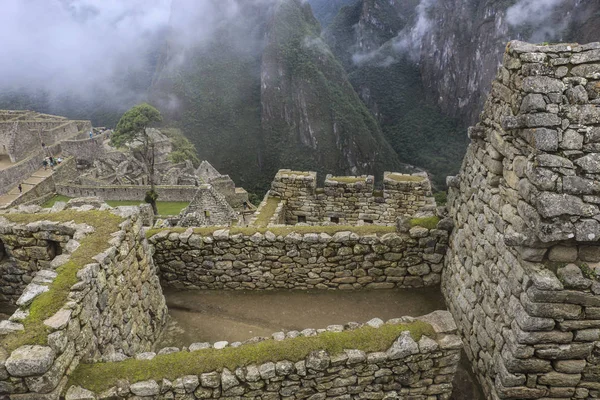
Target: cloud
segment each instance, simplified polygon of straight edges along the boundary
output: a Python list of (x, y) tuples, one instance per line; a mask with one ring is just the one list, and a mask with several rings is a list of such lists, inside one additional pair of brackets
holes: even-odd
[[(0, 65), (0, 93), (11, 91), (44, 91), (52, 97), (68, 96), (89, 100), (97, 96), (105, 96), (113, 103), (134, 103), (143, 99), (156, 67), (159, 54), (163, 54), (168, 38), (170, 47), (178, 51), (169, 61), (182, 63), (185, 58), (184, 50), (210, 40), (221, 27), (230, 25), (234, 28), (245, 21), (242, 6), (248, 4), (260, 6), (275, 0), (2, 0), (2, 12), (0, 16), (0, 45), (3, 51), (3, 59)], [(245, 49), (243, 35), (240, 34), (240, 50)]]
[(558, 7), (565, 4), (565, 0), (520, 0), (515, 4), (507, 9), (506, 15), (507, 21), (510, 26), (518, 28), (526, 26), (531, 30), (524, 39), (536, 42), (540, 42), (555, 38), (560, 40), (560, 35), (567, 26), (567, 18), (560, 18), (556, 19), (555, 13)]

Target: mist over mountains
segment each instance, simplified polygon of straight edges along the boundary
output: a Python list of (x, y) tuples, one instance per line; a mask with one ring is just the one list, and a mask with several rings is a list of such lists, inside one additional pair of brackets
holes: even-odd
[(381, 173), (385, 170), (406, 168), (405, 162), (433, 172), (435, 182), (443, 189), (444, 176), (457, 170), (467, 142), (465, 129), (478, 115), (507, 41), (516, 38), (538, 42), (558, 40), (599, 41), (600, 3), (590, 0), (405, 0), (127, 0), (6, 0), (0, 26), (7, 62), (0, 63), (0, 108), (23, 108), (92, 120), (95, 125), (115, 126), (120, 114), (136, 103), (148, 100), (159, 107), (169, 124), (181, 128), (207, 160), (251, 191), (263, 192), (277, 169), (287, 167), (339, 174)]

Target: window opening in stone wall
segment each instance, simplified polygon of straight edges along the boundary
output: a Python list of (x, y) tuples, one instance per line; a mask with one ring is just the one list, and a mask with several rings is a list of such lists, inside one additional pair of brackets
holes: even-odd
[(372, 224), (375, 222), (371, 219), (365, 219), (362, 221), (366, 224)]
[(1, 262), (5, 261), (8, 257), (8, 255), (7, 255), (4, 243), (0, 239), (0, 262)]
[(48, 240), (48, 245), (47, 252), (48, 250), (48, 255), (51, 260), (58, 256), (62, 254), (62, 248), (59, 242), (50, 240)]
[(330, 217), (330, 222), (337, 224), (339, 224), (340, 220), (340, 218), (338, 217)]
[(306, 216), (298, 216), (297, 219), (298, 223), (306, 223)]

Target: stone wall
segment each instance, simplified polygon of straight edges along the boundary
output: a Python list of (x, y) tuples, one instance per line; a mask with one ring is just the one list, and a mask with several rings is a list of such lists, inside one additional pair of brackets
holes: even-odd
[(315, 233), (298, 234), (291, 229), (283, 232), (277, 230), (244, 234), (221, 230), (208, 234), (195, 233), (191, 228), (182, 233), (167, 229), (149, 238), (155, 249), (154, 259), (161, 271), (163, 285), (185, 288), (204, 289), (272, 289), (276, 288), (303, 289), (373, 289), (433, 286), (439, 284), (443, 257), (446, 250), (448, 235), (447, 230), (415, 227), (406, 233), (389, 233), (382, 235), (361, 235), (348, 231), (336, 233), (332, 236), (315, 228)]
[[(57, 193), (63, 195), (74, 198), (79, 197), (98, 197), (105, 201), (117, 200), (138, 201), (143, 202), (146, 192), (151, 188), (148, 186), (128, 186), (124, 185), (104, 186), (101, 187), (93, 186), (66, 184), (55, 185)], [(195, 186), (156, 186), (156, 190), (159, 195), (159, 201), (173, 201), (188, 202), (192, 200), (199, 188)]]
[(102, 142), (108, 137), (108, 133), (109, 132), (95, 136), (90, 139), (89, 136), (84, 139), (76, 140), (65, 140), (61, 142), (63, 156), (68, 156), (75, 157), (77, 160), (81, 159), (91, 163), (97, 159), (105, 157), (106, 152)]
[(600, 165), (600, 43), (587, 45), (567, 44), (540, 46), (511, 41), (478, 125), (468, 130), (471, 141), (459, 175), (450, 179), (449, 206), (456, 228), (451, 237), (442, 280), (442, 290), (465, 343), (465, 350), (489, 398), (495, 399), (600, 398), (600, 285), (598, 275), (600, 264), (599, 181)]
[[(7, 193), (21, 182), (22, 182), (31, 176), (37, 170), (42, 167), (42, 161), (46, 155), (41, 146), (38, 151), (33, 151), (30, 157), (17, 163), (6, 169), (0, 170), (0, 195)], [(60, 144), (46, 147), (51, 154), (60, 154), (61, 150)]]
[(212, 185), (200, 185), (197, 189), (196, 194), (188, 206), (181, 213), (181, 219), (178, 224), (180, 226), (228, 226), (238, 221), (238, 215), (229, 204), (223, 195), (214, 189)]
[(29, 227), (9, 223), (6, 219), (0, 217), (0, 269), (0, 290), (4, 301), (16, 302), (23, 292), (24, 289), (33, 279), (39, 270), (55, 269), (53, 262), (55, 257), (67, 252), (67, 245), (72, 239), (76, 231), (74, 226), (67, 224), (50, 223), (33, 225)]
[[(104, 252), (94, 257), (96, 262), (83, 266), (77, 273), (77, 283), (72, 286), (66, 302), (53, 316), (43, 321), (48, 334), (44, 344), (24, 345), (0, 357), (0, 393), (8, 393), (12, 400), (58, 399), (66, 383), (66, 376), (82, 361), (118, 360), (142, 351), (151, 350), (167, 319), (167, 310), (155, 266), (142, 227), (142, 218), (137, 208), (127, 207), (113, 211), (124, 218), (119, 230), (112, 235)], [(65, 246), (66, 251), (37, 273), (17, 302), (20, 307), (9, 320), (0, 323), (0, 334), (17, 333), (24, 329), (21, 322), (29, 314), (29, 307), (39, 294), (49, 290), (47, 285), (56, 279), (56, 268), (68, 262), (72, 253), (78, 250), (78, 241), (93, 233), (94, 228), (83, 224), (63, 223), (55, 230), (59, 233), (66, 233), (63, 241), (73, 237)], [(31, 223), (26, 226), (4, 222), (2, 226), (14, 232), (26, 232), (41, 233), (54, 224), (43, 221)], [(47, 240), (47, 235), (41, 235), (41, 240)], [(39, 246), (41, 252), (45, 251), (43, 246)]]
[(407, 175), (385, 172), (382, 191), (374, 191), (374, 176), (350, 177), (334, 177), (328, 174), (323, 188), (317, 188), (317, 175), (313, 172), (296, 172), (288, 170), (279, 170), (271, 186), (270, 195), (281, 199), (286, 202), (286, 224), (306, 223), (310, 225), (319, 225), (325, 223), (338, 223), (344, 225), (373, 224), (394, 226), (398, 217), (412, 215), (421, 211), (432, 211), (435, 207), (435, 202), (432, 196), (430, 181), (425, 174)]
[[(119, 393), (120, 398), (132, 399), (147, 398), (174, 398), (197, 399), (217, 398), (232, 399), (247, 398), (280, 399), (382, 399), (421, 400), (449, 399), (452, 392), (452, 382), (460, 358), (461, 340), (454, 334), (456, 327), (449, 314), (441, 311), (419, 318), (432, 324), (434, 330), (430, 337), (424, 335), (416, 342), (408, 331), (402, 332), (389, 348), (380, 352), (368, 352), (358, 349), (346, 349), (338, 354), (330, 354), (324, 350), (310, 352), (306, 358), (299, 360), (276, 359), (262, 364), (241, 365), (231, 370), (226, 368), (196, 375), (181, 376), (171, 381), (167, 379), (127, 382), (109, 389), (106, 393)], [(282, 332), (272, 335), (275, 341), (294, 341), (295, 336), (317, 336), (327, 330), (306, 329), (294, 336)], [(92, 399), (95, 394), (84, 388), (73, 386), (66, 393), (66, 400)], [(204, 348), (214, 347), (220, 349), (228, 342), (219, 342), (212, 346), (207, 343), (195, 343), (189, 348), (201, 357)], [(359, 328), (360, 324), (353, 323), (346, 326), (331, 326), (329, 331), (338, 333)], [(385, 323), (375, 318), (367, 323), (378, 330)], [(389, 320), (388, 324), (413, 321), (414, 317)], [(154, 357), (152, 353), (143, 355), (145, 360)]]
[(35, 202), (35, 200), (55, 193), (56, 187), (56, 183), (61, 183), (68, 182), (76, 178), (78, 174), (76, 166), (76, 162), (74, 158), (67, 158), (59, 166), (55, 167), (53, 174), (47, 177), (41, 182), (37, 184), (31, 189), (24, 193), (11, 203), (10, 202), (10, 207), (14, 207), (23, 204), (29, 204)]

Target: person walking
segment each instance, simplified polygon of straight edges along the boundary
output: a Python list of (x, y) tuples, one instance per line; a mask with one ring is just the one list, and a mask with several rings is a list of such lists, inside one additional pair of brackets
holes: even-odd
[(21, 183), (19, 183), (18, 188), (20, 194), (22, 194), (22, 187)]
[(48, 163), (47, 158), (44, 158), (43, 162), (42, 163), (44, 167), (44, 170), (47, 170)]

